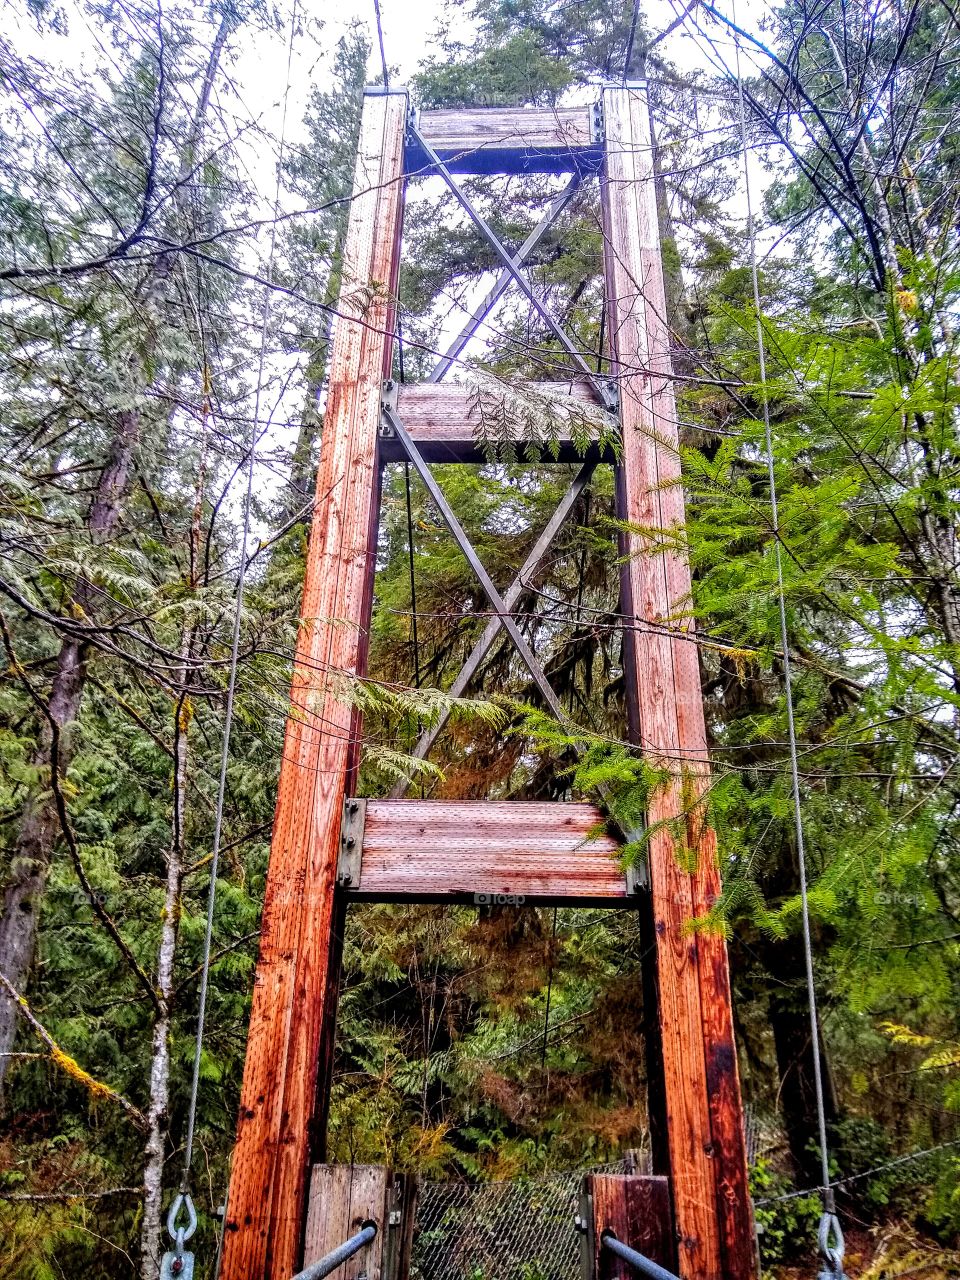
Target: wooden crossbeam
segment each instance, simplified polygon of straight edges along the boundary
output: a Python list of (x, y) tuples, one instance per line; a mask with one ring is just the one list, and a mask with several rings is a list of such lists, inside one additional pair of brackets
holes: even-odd
[[(467, 174), (520, 173), (559, 173), (599, 169), (603, 158), (603, 145), (594, 138), (591, 107), (559, 108), (496, 108), (437, 110), (420, 112), (418, 126), (424, 137), (452, 172)], [(429, 166), (429, 157), (415, 144), (407, 144), (406, 171), (412, 174)]]
[[(431, 463), (482, 463), (489, 460), (490, 452), (484, 448), (481, 408), (476, 393), (462, 386), (451, 384), (422, 383), (400, 385), (397, 390), (397, 410), (408, 432), (424, 459)], [(564, 396), (596, 406), (599, 402), (594, 388), (584, 378), (565, 381), (528, 384), (539, 394)], [(569, 430), (562, 426), (558, 434), (559, 453), (556, 457), (543, 450), (543, 461), (582, 462), (586, 456), (575, 447)], [(381, 441), (381, 462), (402, 461), (406, 456), (396, 438), (385, 437)], [(592, 461), (612, 461), (612, 454), (601, 455), (597, 447), (586, 453)], [(561, 403), (556, 411), (560, 420), (570, 416)], [(520, 449), (521, 441), (519, 431), (515, 437), (519, 457), (525, 456)]]
[(591, 804), (551, 802), (438, 801), (432, 800), (364, 800), (355, 827), (360, 870), (348, 896), (380, 900), (459, 901), (495, 904), (498, 899), (549, 904), (615, 906), (632, 905), (618, 860), (619, 843), (603, 831), (603, 815)]

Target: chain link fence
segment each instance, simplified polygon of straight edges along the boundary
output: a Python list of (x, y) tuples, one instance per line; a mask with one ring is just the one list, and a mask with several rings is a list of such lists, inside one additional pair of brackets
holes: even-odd
[(411, 1280), (578, 1280), (580, 1273), (579, 1239), (573, 1225), (584, 1174), (592, 1172), (619, 1173), (645, 1171), (645, 1161), (631, 1158), (607, 1165), (527, 1180), (475, 1184), (421, 1181), (411, 1261)]

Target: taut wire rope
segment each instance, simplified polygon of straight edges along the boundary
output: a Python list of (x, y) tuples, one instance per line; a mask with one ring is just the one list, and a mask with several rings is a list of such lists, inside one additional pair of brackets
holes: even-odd
[(283, 99), (267, 269), (261, 314), (261, 331), (254, 407), (247, 446), (247, 462), (239, 562), (232, 630), (230, 659), (225, 708), (206, 911), (206, 917), (192, 1076), (181, 1183), (178, 1194), (170, 1208), (167, 1225), (179, 1257), (187, 1233), (176, 1225), (182, 1208), (186, 1211), (190, 1223), (195, 1227), (196, 1217), (190, 1190), (190, 1185), (211, 959), (216, 892), (237, 681), (245, 583), (248, 560), (246, 549), (250, 534), (253, 490), (266, 358), (267, 335), (272, 301), (272, 284), (275, 261), (283, 159), (291, 78), (293, 46), (299, 0), (293, 0), (287, 51), (286, 80)]
[(756, 321), (756, 335), (768, 480), (770, 495), (771, 527), (777, 584), (777, 597), (782, 654), (794, 826), (800, 885), (802, 928), (807, 996), (810, 1024), (811, 1050), (820, 1154), (823, 1209), (818, 1236), (819, 1249), (827, 1270), (820, 1275), (843, 1277), (843, 1236), (836, 1216), (834, 1193), (831, 1180), (815, 977), (809, 903), (807, 868), (792, 683), (792, 671), (780, 535), (779, 511), (766, 364), (766, 351), (757, 257), (755, 220), (753, 213), (744, 91), (741, 73), (739, 35), (734, 35), (735, 64), (741, 144), (744, 160), (744, 184), (752, 290)]
[(382, 24), (382, 19), (379, 0), (373, 0), (379, 48), (382, 66), (383, 85), (385, 89), (389, 90), (389, 80), (388, 67), (385, 50), (385, 45)]

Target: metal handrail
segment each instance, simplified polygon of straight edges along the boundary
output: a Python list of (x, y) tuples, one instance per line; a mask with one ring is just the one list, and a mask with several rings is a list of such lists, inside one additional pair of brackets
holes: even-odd
[(601, 1235), (600, 1245), (606, 1248), (649, 1280), (679, 1280), (675, 1274), (621, 1242), (612, 1231), (606, 1228)]
[(370, 1219), (362, 1225), (361, 1230), (320, 1259), (307, 1267), (292, 1278), (292, 1280), (322, 1280), (362, 1249), (369, 1245), (377, 1234), (377, 1224)]

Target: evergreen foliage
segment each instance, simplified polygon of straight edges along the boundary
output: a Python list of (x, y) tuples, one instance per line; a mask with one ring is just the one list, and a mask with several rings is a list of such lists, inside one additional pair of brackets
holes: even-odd
[[(281, 163), (281, 190), (295, 216), (275, 221), (250, 157), (277, 154), (277, 137), (249, 119), (232, 75), (239, 40), (270, 37), (276, 19), (259, 5), (157, 9), (138, 5), (20, 9), (31, 36), (1, 43), (0, 588), (0, 818), (5, 882), (0, 964), (47, 1040), (16, 1003), (0, 995), (0, 1212), (7, 1275), (155, 1276), (158, 1212), (180, 1179), (238, 558), (249, 556), (195, 1160), (201, 1274), (210, 1274), (234, 1128), (324, 392), (368, 46), (361, 30), (319, 44), (337, 88), (315, 92)], [(651, 75), (671, 321), (679, 376), (686, 529), (714, 773), (708, 804), (723, 856), (724, 896), (689, 928), (723, 930), (729, 941), (744, 1092), (752, 1110), (786, 1135), (755, 1164), (754, 1194), (772, 1198), (816, 1181), (802, 950), (763, 407), (772, 423), (834, 1157), (845, 1209), (871, 1221), (908, 1217), (946, 1247), (960, 1231), (957, 1151), (871, 1175), (901, 1153), (954, 1140), (960, 1091), (960, 583), (958, 577), (957, 23), (949, 7), (829, 3), (780, 9), (762, 36), (743, 36), (748, 140), (765, 165), (760, 318), (753, 303), (742, 214), (736, 89), (727, 73), (681, 73), (639, 27), (630, 73)], [(631, 913), (363, 905), (350, 911), (328, 1154), (451, 1178), (510, 1178), (604, 1162), (646, 1142), (643, 938)], [(645, 802), (665, 778), (627, 746), (613, 469), (602, 465), (515, 610), (571, 720), (552, 723), (505, 636), (488, 653), (465, 699), (449, 687), (488, 619), (488, 604), (421, 484), (393, 465), (384, 476), (369, 678), (342, 684), (366, 720), (360, 793), (380, 796), (411, 771), (408, 753), (425, 724), (455, 713), (411, 790), (439, 798), (600, 798), (629, 865), (643, 863)], [(515, 300), (494, 316), (481, 352), (454, 372), (472, 392), (486, 464), (443, 467), (438, 479), (496, 583), (510, 582), (575, 470), (552, 461), (561, 422), (582, 443), (611, 441), (606, 417), (519, 390), (522, 380), (567, 377), (567, 360)], [(623, 71), (633, 4), (492, 0), (469, 10), (475, 40), (456, 23), (412, 85), (419, 105), (556, 105)], [(396, 377), (424, 377), (493, 254), (430, 182), (409, 188)], [(606, 374), (597, 192), (586, 183), (533, 257), (534, 286)], [(470, 178), (468, 188), (506, 244), (520, 244), (559, 185), (541, 179)], [(812, 1205), (802, 1196), (760, 1209), (768, 1262), (810, 1261)], [(238, 494), (253, 425), (259, 427), (254, 541), (240, 547)], [(276, 236), (259, 424), (253, 424), (270, 236)], [(97, 30), (86, 62), (67, 53), (72, 30)], [(702, 29), (731, 38), (730, 23), (705, 5)], [(758, 367), (757, 319), (768, 355), (765, 386)]]

